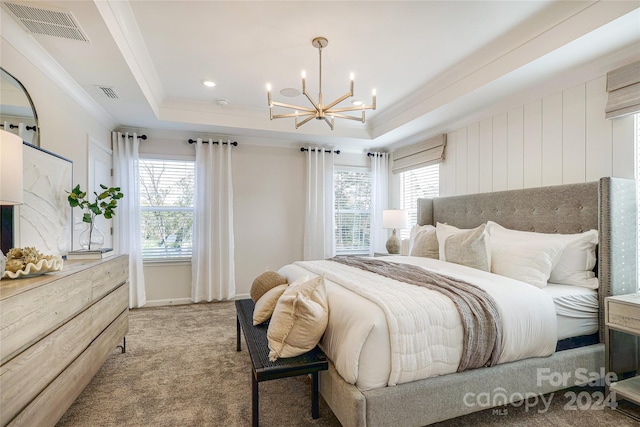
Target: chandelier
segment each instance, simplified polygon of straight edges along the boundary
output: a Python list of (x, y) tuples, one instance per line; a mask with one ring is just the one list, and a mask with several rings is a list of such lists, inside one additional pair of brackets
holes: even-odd
[[(276, 119), (294, 117), (296, 129), (314, 118), (318, 120), (324, 120), (333, 131), (334, 127), (334, 118), (339, 118), (365, 122), (365, 110), (375, 110), (376, 106), (376, 90), (373, 89), (371, 105), (356, 105), (349, 107), (334, 108), (343, 101), (353, 96), (354, 84), (354, 74), (350, 73), (350, 87), (348, 92), (339, 98), (328, 104), (323, 104), (322, 87), (322, 49), (328, 45), (328, 40), (323, 37), (317, 37), (312, 40), (313, 47), (317, 48), (319, 53), (319, 84), (318, 101), (316, 102), (306, 90), (306, 72), (302, 71), (302, 92), (308, 99), (313, 107), (307, 107), (278, 102), (272, 100), (271, 91), (271, 85), (267, 83), (268, 100), (270, 116), (271, 120)], [(273, 107), (279, 107), (296, 110), (294, 113), (280, 114), (273, 114)], [(361, 117), (348, 115), (342, 113), (355, 111), (361, 111)], [(304, 119), (298, 122), (298, 118)]]

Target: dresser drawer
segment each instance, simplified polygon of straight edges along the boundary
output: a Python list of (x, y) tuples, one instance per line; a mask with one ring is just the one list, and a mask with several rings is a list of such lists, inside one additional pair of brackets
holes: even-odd
[(636, 304), (631, 304), (625, 301), (619, 301), (607, 299), (606, 310), (606, 318), (605, 320), (608, 326), (617, 329), (621, 329), (633, 333), (640, 334), (640, 306)]

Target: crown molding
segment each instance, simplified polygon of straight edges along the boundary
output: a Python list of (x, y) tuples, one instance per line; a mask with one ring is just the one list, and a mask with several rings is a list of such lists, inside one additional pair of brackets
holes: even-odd
[(130, 5), (128, 1), (112, 1), (95, 1), (94, 3), (107, 28), (129, 68), (133, 76), (155, 115), (159, 118), (160, 106), (166, 98), (166, 94), (145, 43)]

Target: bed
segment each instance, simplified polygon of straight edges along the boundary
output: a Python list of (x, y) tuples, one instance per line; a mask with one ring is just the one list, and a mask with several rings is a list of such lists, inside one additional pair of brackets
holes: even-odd
[[(427, 378), (411, 380), (413, 374), (394, 374), (396, 355), (393, 350), (388, 356), (374, 348), (367, 348), (369, 341), (358, 343), (366, 334), (395, 337), (397, 327), (372, 308), (370, 300), (344, 303), (349, 292), (354, 291), (331, 283), (339, 281), (357, 283), (358, 277), (369, 272), (352, 273), (344, 268), (323, 271), (325, 261), (291, 264), (280, 271), (291, 280), (307, 272), (326, 276), (330, 311), (330, 325), (323, 341), (332, 362), (327, 372), (321, 373), (320, 392), (340, 422), (346, 426), (383, 426), (388, 425), (421, 426), (519, 400), (525, 397), (547, 393), (579, 384), (586, 374), (589, 380), (601, 375), (604, 364), (603, 303), (606, 296), (634, 292), (637, 286), (636, 253), (637, 219), (634, 180), (603, 178), (598, 182), (418, 200), (418, 225), (445, 223), (464, 229), (472, 229), (491, 220), (512, 230), (568, 234), (597, 229), (599, 238), (597, 272), (599, 286), (597, 290), (582, 289), (579, 293), (561, 285), (549, 285), (544, 290), (528, 291), (531, 286), (520, 282), (507, 282), (508, 287), (526, 295), (536, 310), (547, 313), (528, 323), (541, 323), (528, 333), (535, 341), (524, 355), (517, 356), (501, 348), (499, 364), (457, 372), (445, 363), (435, 363)], [(469, 267), (449, 268), (444, 261), (415, 259), (411, 257), (386, 257), (387, 261), (423, 265), (434, 269), (445, 268), (453, 275), (469, 276)], [(500, 306), (505, 326), (502, 331), (516, 341), (523, 332), (511, 324), (513, 317)], [(331, 347), (333, 341), (340, 342), (335, 348), (354, 346), (352, 360), (343, 358)], [(611, 341), (612, 345), (627, 349), (638, 344), (621, 336)], [(637, 361), (630, 359), (613, 368), (625, 372), (636, 369)], [(491, 281), (502, 280), (489, 273), (481, 272), (479, 281), (491, 289)], [(552, 381), (540, 374), (569, 373), (569, 381)], [(450, 351), (445, 344), (440, 352), (436, 345), (427, 356), (438, 362), (438, 354)], [(455, 335), (458, 324), (441, 323)], [(528, 310), (524, 304), (513, 311)], [(372, 328), (365, 333), (357, 331), (361, 328)], [(382, 367), (389, 363), (391, 374)], [(501, 299), (500, 293), (493, 293), (494, 298)], [(331, 329), (332, 315), (336, 325)]]

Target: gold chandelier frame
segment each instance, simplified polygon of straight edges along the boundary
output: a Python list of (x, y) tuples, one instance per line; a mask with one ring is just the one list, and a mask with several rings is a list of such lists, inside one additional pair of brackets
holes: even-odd
[[(339, 118), (365, 122), (365, 110), (376, 110), (376, 90), (373, 88), (372, 97), (372, 103), (369, 105), (361, 105), (350, 107), (333, 108), (339, 104), (354, 95), (354, 73), (350, 74), (350, 87), (347, 93), (327, 105), (323, 104), (322, 87), (322, 49), (328, 45), (328, 40), (324, 37), (317, 37), (312, 40), (312, 46), (318, 49), (319, 57), (319, 80), (318, 101), (316, 102), (306, 90), (306, 74), (304, 70), (302, 73), (302, 92), (314, 107), (307, 107), (273, 101), (271, 94), (271, 85), (267, 83), (268, 100), (270, 119), (288, 118), (295, 117), (295, 127), (296, 129), (313, 119), (324, 120), (333, 131), (334, 128), (334, 118)], [(278, 107), (296, 110), (294, 113), (276, 114), (273, 111), (274, 107)], [(348, 115), (344, 112), (361, 111), (361, 117)], [(298, 118), (304, 119), (298, 122)]]

